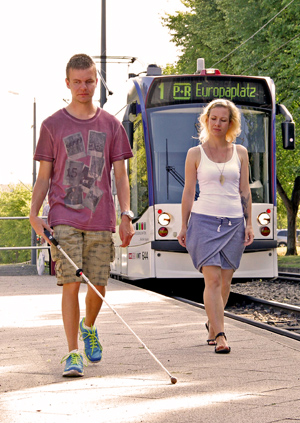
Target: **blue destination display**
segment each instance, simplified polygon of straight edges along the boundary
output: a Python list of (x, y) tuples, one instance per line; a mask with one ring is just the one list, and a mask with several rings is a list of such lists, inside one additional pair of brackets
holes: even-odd
[(146, 103), (146, 107), (157, 107), (175, 104), (192, 103), (205, 103), (218, 98), (227, 99), (239, 104), (249, 104), (262, 107), (271, 107), (271, 95), (266, 79), (260, 78), (229, 76), (224, 75), (220, 76), (196, 76), (167, 77), (155, 78), (149, 90)]

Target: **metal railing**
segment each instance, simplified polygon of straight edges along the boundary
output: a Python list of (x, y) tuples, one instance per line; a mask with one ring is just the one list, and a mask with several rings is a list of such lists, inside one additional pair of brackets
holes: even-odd
[[(37, 240), (36, 238), (36, 234), (33, 228), (31, 230), (31, 246), (26, 246), (6, 247), (0, 247), (0, 250), (31, 250), (31, 264), (36, 265), (36, 250), (39, 250), (46, 249), (50, 250), (50, 246), (42, 246), (36, 245)], [(0, 217), (0, 220), (29, 220), (29, 217), (25, 216), (20, 216), (22, 217)], [(42, 216), (40, 217), (47, 220), (47, 216)]]

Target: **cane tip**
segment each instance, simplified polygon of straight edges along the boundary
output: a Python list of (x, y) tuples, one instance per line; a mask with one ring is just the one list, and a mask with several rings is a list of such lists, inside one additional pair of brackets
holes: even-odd
[(176, 384), (177, 382), (177, 378), (175, 377), (171, 377), (171, 382), (172, 384)]

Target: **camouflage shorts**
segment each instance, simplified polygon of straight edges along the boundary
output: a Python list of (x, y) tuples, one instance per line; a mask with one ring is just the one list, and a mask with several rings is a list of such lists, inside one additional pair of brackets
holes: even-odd
[[(54, 236), (62, 248), (75, 264), (82, 269), (86, 277), (95, 285), (99, 285), (106, 286), (110, 275), (110, 264), (114, 259), (114, 245), (111, 231), (101, 231), (97, 232), (89, 231), (84, 231), (65, 225), (59, 225), (54, 228)], [(82, 278), (76, 276), (76, 270), (57, 248), (51, 245), (51, 253), (53, 261), (55, 261), (55, 269), (57, 280), (57, 285), (61, 285), (73, 282), (83, 282)]]

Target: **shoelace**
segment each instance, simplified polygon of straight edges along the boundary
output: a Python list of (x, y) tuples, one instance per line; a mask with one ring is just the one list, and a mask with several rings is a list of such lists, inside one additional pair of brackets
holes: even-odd
[(86, 366), (87, 368), (88, 364), (87, 359), (85, 363), (83, 359), (83, 358), (80, 353), (70, 353), (68, 354), (62, 358), (61, 363), (62, 363), (68, 359), (70, 356), (71, 358), (71, 365), (79, 365), (81, 362), (85, 368)]
[(92, 330), (85, 330), (85, 332), (83, 333), (81, 333), (81, 337), (84, 342), (88, 337), (89, 339), (89, 341), (90, 347), (92, 351), (97, 347), (99, 347), (101, 350), (102, 352), (102, 347), (97, 337), (96, 332), (96, 330), (93, 326)]
[(70, 353), (68, 354), (62, 358), (61, 363), (62, 363), (68, 359), (70, 356), (71, 358), (71, 364), (73, 365), (77, 365), (81, 363), (83, 364), (83, 360), (80, 354), (78, 353)]

